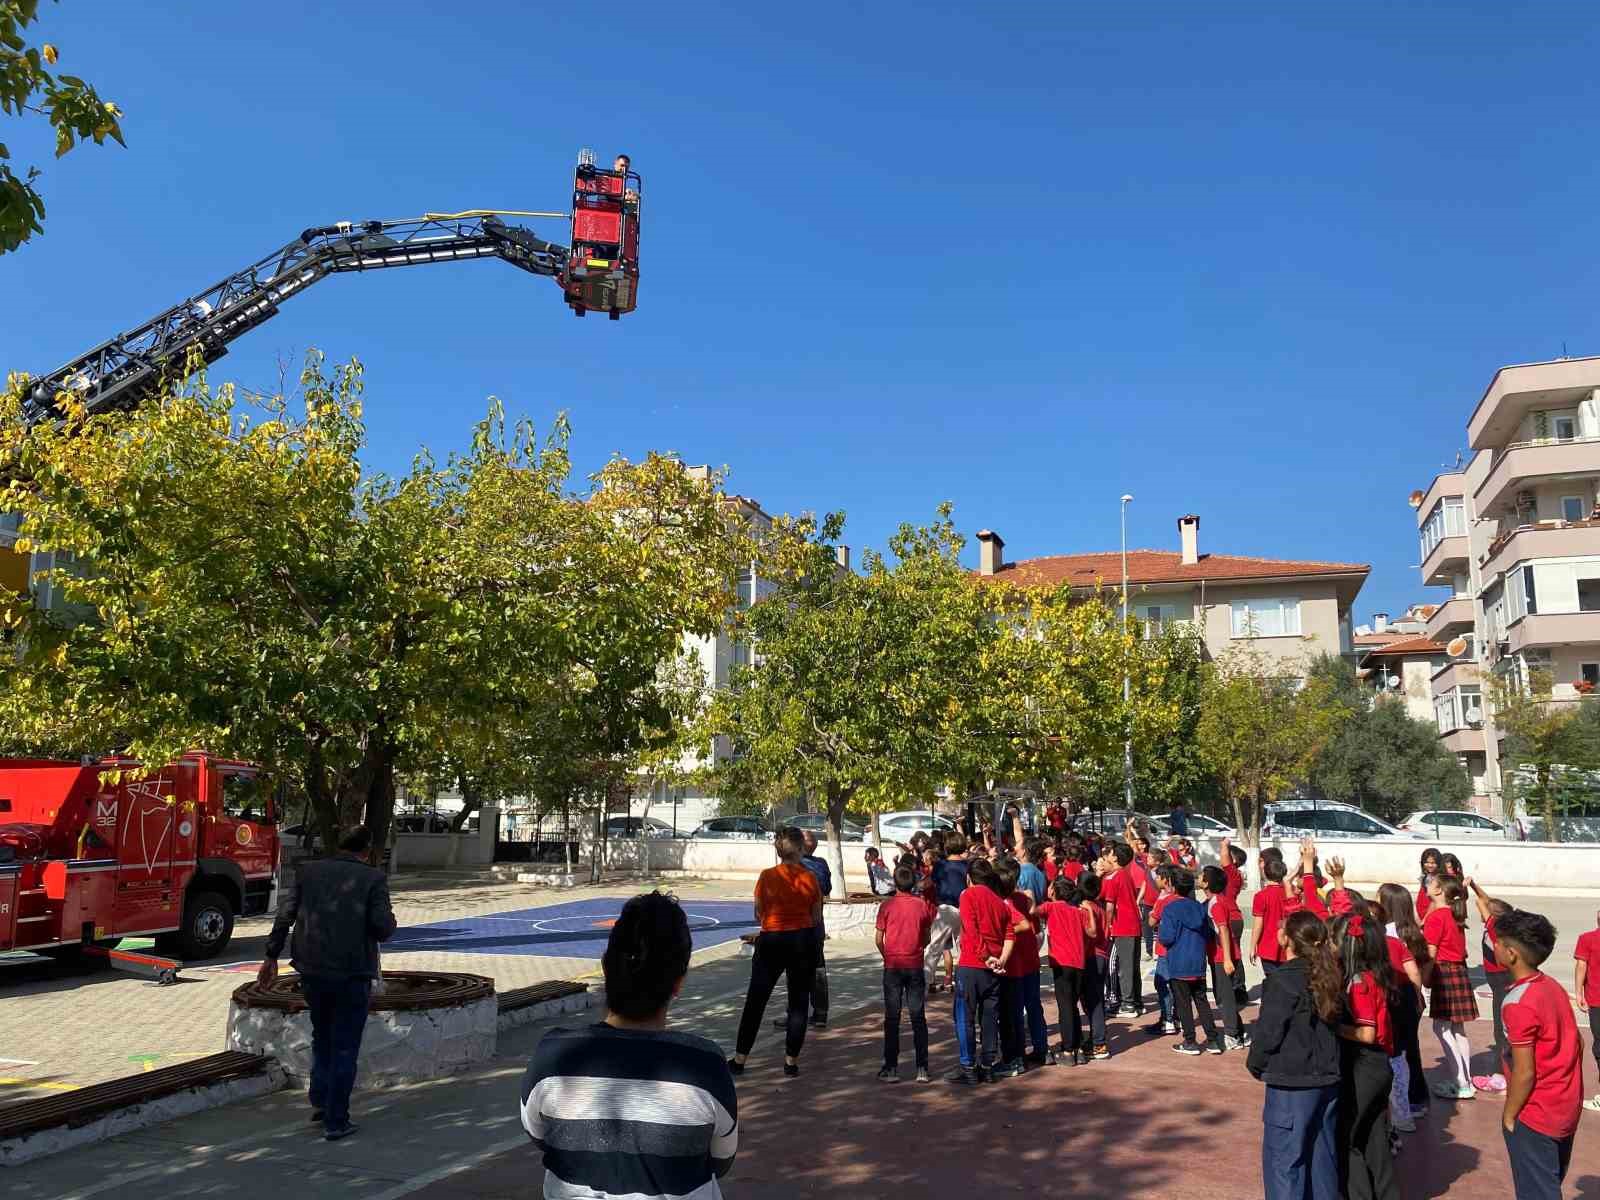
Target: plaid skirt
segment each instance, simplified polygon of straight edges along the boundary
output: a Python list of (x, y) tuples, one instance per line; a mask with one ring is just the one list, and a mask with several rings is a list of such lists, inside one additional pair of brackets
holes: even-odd
[(1429, 1016), (1433, 1019), (1461, 1023), (1476, 1020), (1479, 1014), (1476, 998), (1468, 977), (1465, 963), (1457, 962), (1437, 962), (1435, 966), (1435, 975), (1430, 997)]

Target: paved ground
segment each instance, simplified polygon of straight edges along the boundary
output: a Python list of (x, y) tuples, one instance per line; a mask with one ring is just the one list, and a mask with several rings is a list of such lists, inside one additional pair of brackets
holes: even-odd
[[(258, 967), (271, 919), (241, 919), (226, 953), (216, 961), (185, 967), (180, 984), (163, 988), (117, 971), (68, 969), (30, 955), (0, 956), (0, 1102), (64, 1090), (140, 1070), (169, 1065), (222, 1050), (230, 993)], [(385, 951), (385, 964), (392, 968), (460, 971), (492, 976), (501, 991), (553, 979), (575, 979), (595, 973), (604, 946), (607, 922), (620, 908), (619, 899), (637, 892), (638, 884), (583, 890), (583, 900), (546, 888), (447, 876), (403, 876), (395, 882), (394, 901), (402, 929), (394, 946)], [(751, 918), (748, 884), (686, 882), (673, 885), (696, 916), (696, 945), (705, 949), (736, 938)]]
[[(958, 1190), (1031, 1191), (1068, 1170), (1074, 1195), (1118, 1197), (1176, 1190), (1199, 1200), (1259, 1197), (1260, 1089), (1243, 1070), (1242, 1055), (1185, 1060), (1124, 1022), (1113, 1024), (1113, 1059), (1086, 1067), (1048, 1069), (973, 1093), (944, 1086), (880, 1085), (872, 1078), (880, 1055), (879, 968), (866, 941), (830, 942), (834, 1027), (808, 1040), (801, 1079), (788, 1082), (778, 1070), (777, 1034), (766, 1028), (740, 1089), (744, 1147), (726, 1189), (730, 1195), (819, 1196), (852, 1186), (881, 1195), (885, 1178), (941, 1179)], [(280, 1200), (286, 1190), (378, 1200), (453, 1200), (538, 1194), (541, 1169), (516, 1121), (516, 1082), (543, 1028), (531, 1025), (505, 1034), (495, 1063), (466, 1076), (356, 1097), (363, 1134), (342, 1144), (324, 1144), (304, 1123), (304, 1099), (286, 1092), (5, 1172), (5, 1194), (18, 1200), (86, 1200), (128, 1187), (155, 1188), (173, 1197), (231, 1196)], [(159, 991), (115, 976), (22, 985), (34, 1013), (19, 1036), (11, 1019), (17, 995), (7, 994), (0, 1057), (40, 1058), (35, 1045), (73, 1048), (80, 1070), (108, 1068), (133, 1036), (186, 1036), (192, 1022), (199, 1053), (216, 1049), (233, 974)], [(1499, 1101), (1488, 1097), (1459, 1106), (1440, 1104), (1409, 1139), (1401, 1160), (1405, 1197), (1504, 1198), (1511, 1191), (1497, 1126)], [(733, 942), (698, 951), (673, 1023), (731, 1044), (748, 976), (748, 963)], [(513, 887), (452, 884), (396, 894), (404, 923), (471, 928), (469, 916), (573, 904), (572, 894), (529, 896)], [(490, 972), (506, 986), (592, 970), (594, 961), (524, 954), (485, 954), (454, 948), (392, 956), (391, 962)], [(1555, 919), (1563, 934), (1554, 962), (1558, 978), (1570, 979), (1571, 943), (1595, 919), (1593, 901), (1523, 901)], [(1567, 1193), (1600, 1200), (1600, 1119), (1586, 1113)], [(948, 1006), (931, 1009), (935, 1072), (953, 1063)], [(731, 884), (677, 889), (694, 908), (745, 890)], [(1486, 1020), (1471, 1031), (1476, 1048), (1489, 1043)], [(1440, 1055), (1425, 1035), (1424, 1059), (1433, 1070)], [(139, 1015), (159, 1005), (174, 1006), (160, 1016)], [(635, 889), (605, 889), (612, 898)]]

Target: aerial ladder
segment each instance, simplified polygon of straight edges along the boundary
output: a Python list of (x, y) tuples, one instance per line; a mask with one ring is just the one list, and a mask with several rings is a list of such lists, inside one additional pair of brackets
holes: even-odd
[[(276, 315), (282, 303), (329, 275), (441, 262), (497, 257), (527, 272), (556, 279), (574, 312), (607, 311), (612, 320), (633, 309), (637, 292), (638, 176), (620, 160), (617, 170), (597, 169), (588, 150), (581, 155), (574, 182), (574, 208), (571, 213), (488, 210), (426, 214), (415, 218), (345, 222), (307, 229), (291, 242), (132, 329), (105, 342), (44, 376), (28, 381), (23, 414), (29, 424), (55, 416), (59, 394), (72, 392), (91, 413), (131, 408), (181, 370), (194, 349), (208, 365), (223, 356), (232, 341)], [(574, 236), (571, 248), (541, 239), (529, 229), (506, 223), (504, 217), (569, 219)]]

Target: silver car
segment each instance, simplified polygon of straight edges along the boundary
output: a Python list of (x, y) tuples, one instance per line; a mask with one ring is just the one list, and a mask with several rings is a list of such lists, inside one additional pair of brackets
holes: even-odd
[(1300, 838), (1309, 835), (1319, 840), (1349, 838), (1385, 838), (1420, 839), (1422, 835), (1401, 830), (1354, 806), (1330, 802), (1294, 801), (1267, 805), (1263, 814), (1262, 837)]

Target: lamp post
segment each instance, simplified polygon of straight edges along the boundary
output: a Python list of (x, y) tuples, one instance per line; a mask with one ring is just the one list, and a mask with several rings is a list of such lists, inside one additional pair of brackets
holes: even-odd
[[(1123, 764), (1125, 806), (1131, 812), (1134, 806), (1133, 785), (1133, 764), (1131, 748), (1131, 716), (1129, 709), (1131, 690), (1130, 683), (1129, 664), (1124, 656), (1123, 689), (1125, 734)], [(1121, 498), (1120, 516), (1121, 534), (1122, 590), (1121, 613), (1124, 636), (1128, 631), (1128, 582), (1126, 516), (1127, 505), (1135, 498), (1130, 494), (1123, 494)]]

